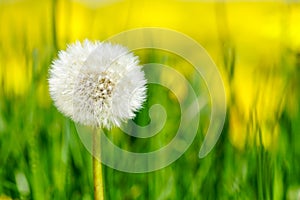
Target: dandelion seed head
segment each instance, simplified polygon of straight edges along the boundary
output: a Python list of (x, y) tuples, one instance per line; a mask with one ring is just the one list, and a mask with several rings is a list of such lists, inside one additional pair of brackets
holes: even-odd
[(81, 124), (90, 126), (105, 127), (109, 129), (113, 126), (119, 126), (122, 122), (135, 117), (135, 112), (141, 108), (146, 96), (146, 81), (137, 57), (130, 53), (127, 48), (119, 45), (114, 45), (110, 43), (92, 42), (87, 40), (83, 43), (77, 42), (68, 46), (66, 50), (60, 52), (58, 57), (53, 63), (50, 70), (49, 85), (50, 94), (56, 106), (61, 112), (75, 121)]

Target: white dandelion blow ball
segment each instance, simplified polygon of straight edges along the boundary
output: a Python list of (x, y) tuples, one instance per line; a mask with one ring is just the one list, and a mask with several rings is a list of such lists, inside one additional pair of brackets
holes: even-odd
[(87, 40), (82, 43), (77, 42), (68, 46), (65, 51), (60, 51), (57, 59), (53, 61), (50, 71), (49, 84), (50, 95), (59, 111), (78, 123), (89, 126), (110, 128), (114, 126), (119, 126), (122, 122), (135, 117), (135, 112), (141, 108), (146, 98), (146, 82), (144, 73), (141, 68), (138, 58), (128, 51), (128, 49), (120, 45), (115, 45), (110, 43), (92, 42)]

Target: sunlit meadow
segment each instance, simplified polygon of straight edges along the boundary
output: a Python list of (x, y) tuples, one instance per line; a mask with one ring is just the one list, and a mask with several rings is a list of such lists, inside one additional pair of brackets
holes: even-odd
[[(163, 169), (154, 172), (138, 174), (125, 173), (104, 166), (105, 199), (179, 199), (300, 199), (300, 112), (299, 108), (300, 72), (300, 3), (293, 1), (270, 1), (266, 2), (178, 0), (73, 0), (0, 0), (0, 174), (0, 199), (93, 199), (92, 157), (84, 147), (77, 134), (74, 123), (65, 117), (55, 108), (49, 95), (48, 84), (48, 71), (53, 59), (57, 57), (58, 50), (66, 48), (66, 44), (87, 38), (91, 40), (104, 40), (113, 35), (129, 29), (147, 27), (160, 27), (172, 29), (190, 36), (205, 48), (219, 68), (226, 88), (227, 100), (227, 113), (225, 125), (221, 137), (212, 152), (202, 160), (198, 158), (199, 149), (209, 122), (210, 112), (209, 104), (202, 109), (198, 133), (193, 143), (180, 159)], [(149, 84), (148, 91), (149, 97), (144, 110), (137, 115), (136, 122), (141, 125), (149, 124), (148, 109), (151, 105), (159, 103), (166, 109), (168, 116), (164, 129), (154, 137), (147, 139), (137, 139), (124, 134), (115, 128), (108, 136), (116, 144), (122, 148), (136, 152), (146, 152), (161, 148), (171, 140), (178, 127), (178, 102), (172, 93), (165, 88)], [(203, 82), (195, 81), (193, 68), (184, 60), (166, 52), (150, 50), (140, 50), (135, 52), (140, 58), (142, 64), (153, 62), (160, 63), (173, 67), (186, 77), (200, 94), (208, 92)], [(185, 96), (185, 85), (177, 85), (180, 95)], [(160, 74), (165, 79), (173, 79), (167, 74)]]

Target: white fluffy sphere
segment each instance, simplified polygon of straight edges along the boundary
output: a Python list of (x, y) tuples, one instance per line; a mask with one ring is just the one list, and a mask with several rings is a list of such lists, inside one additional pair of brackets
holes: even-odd
[(104, 127), (109, 129), (113, 126), (120, 126), (121, 122), (135, 117), (135, 112), (141, 108), (146, 96), (146, 82), (144, 74), (139, 63), (138, 58), (128, 51), (128, 49), (120, 45), (114, 45), (110, 43), (92, 42), (85, 40), (83, 43), (77, 42), (68, 46), (65, 51), (60, 51), (57, 59), (53, 61), (50, 71), (49, 84), (50, 94), (58, 110), (78, 123), (85, 125), (99, 127)]

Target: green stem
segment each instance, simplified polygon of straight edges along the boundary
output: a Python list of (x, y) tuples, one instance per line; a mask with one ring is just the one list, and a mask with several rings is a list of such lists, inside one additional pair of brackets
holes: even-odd
[(263, 185), (264, 187), (263, 172), (263, 155), (264, 151), (262, 139), (262, 135), (260, 127), (258, 127), (259, 140), (258, 155), (258, 186), (259, 195), (259, 199), (262, 200), (264, 199), (264, 190)]
[(96, 127), (94, 130), (93, 137), (93, 173), (94, 191), (94, 200), (104, 200), (104, 189), (103, 185), (102, 166), (100, 159), (100, 136), (97, 132), (97, 131)]
[(56, 19), (57, 15), (56, 17), (57, 13), (57, 0), (53, 0), (52, 3), (53, 1), (52, 10), (52, 28), (53, 44), (56, 52), (58, 49), (57, 34), (57, 28)]

